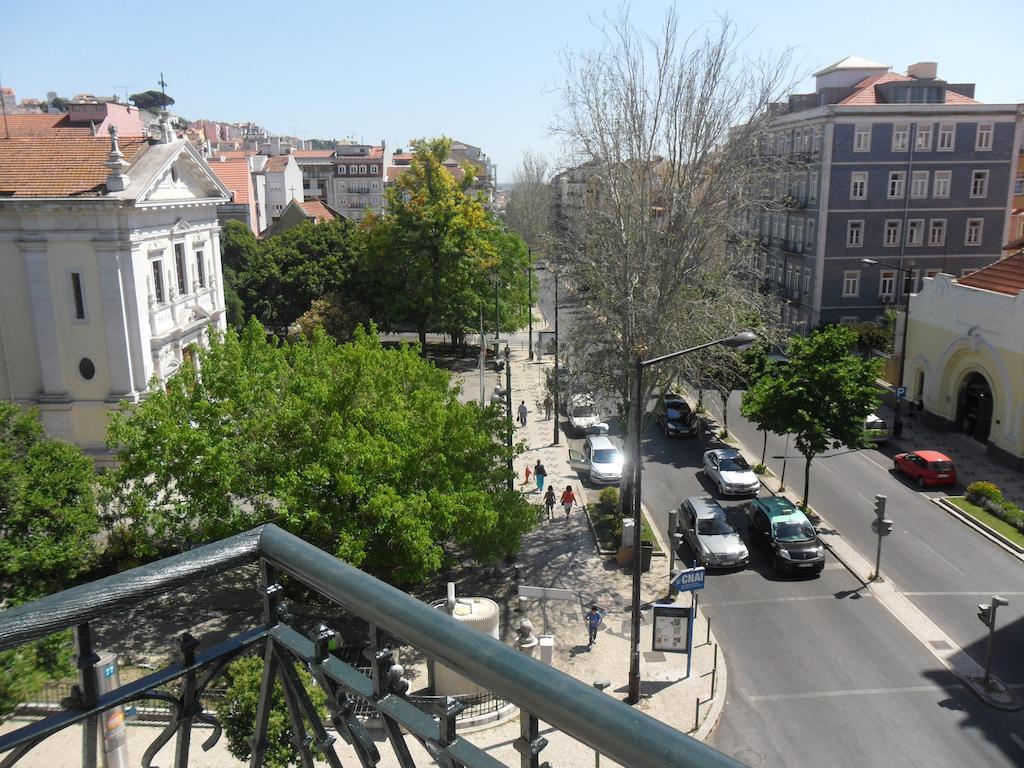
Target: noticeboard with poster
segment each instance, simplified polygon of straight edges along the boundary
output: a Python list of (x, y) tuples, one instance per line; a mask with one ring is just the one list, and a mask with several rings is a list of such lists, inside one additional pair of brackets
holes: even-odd
[(680, 653), (688, 651), (689, 625), (691, 608), (687, 606), (668, 605), (654, 604), (653, 609), (653, 627), (652, 650), (664, 652), (675, 652)]

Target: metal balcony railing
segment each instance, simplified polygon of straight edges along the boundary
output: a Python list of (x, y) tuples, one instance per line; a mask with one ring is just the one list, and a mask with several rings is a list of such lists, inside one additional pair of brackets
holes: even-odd
[[(458, 734), (456, 719), (462, 705), (449, 696), (419, 703), (407, 695), (408, 683), (402, 679), (388, 638), (396, 638), (520, 708), (520, 735), (515, 744), (521, 768), (538, 768), (547, 740), (538, 734), (540, 720), (630, 768), (738, 768), (740, 763), (625, 704), (468, 626), (270, 524), (243, 534), (0, 612), (0, 650), (10, 649), (68, 628), (75, 630), (81, 684), (56, 713), (0, 736), (0, 766), (8, 768), (48, 737), (78, 722), (87, 728), (83, 744), (96, 745), (96, 715), (115, 706), (156, 698), (168, 703), (173, 711), (170, 723), (142, 758), (145, 766), (166, 743), (176, 737), (176, 767), (188, 765), (192, 726), (201, 722), (215, 727), (204, 746), (212, 746), (220, 736), (220, 723), (202, 707), (204, 693), (232, 659), (253, 646), (263, 647), (264, 679), (254, 727), (252, 767), (262, 765), (274, 678), (279, 679), (304, 766), (319, 758), (340, 767), (333, 736), (324, 728), (297, 674), (304, 665), (325, 692), (333, 727), (353, 748), (363, 768), (374, 766), (381, 760), (376, 743), (354, 711), (358, 702), (375, 710), (401, 766), (415, 766), (406, 738), (418, 740), (438, 765), (492, 768), (503, 764)], [(205, 650), (189, 635), (183, 636), (181, 661), (103, 694), (97, 692), (91, 620), (253, 562), (260, 564), (265, 623)], [(334, 633), (321, 624), (307, 637), (292, 628), (282, 607), (281, 573), (369, 623), (369, 676), (328, 651)], [(96, 766), (95, 750), (83, 749), (82, 766)], [(179, 694), (168, 693), (164, 686), (180, 679)]]

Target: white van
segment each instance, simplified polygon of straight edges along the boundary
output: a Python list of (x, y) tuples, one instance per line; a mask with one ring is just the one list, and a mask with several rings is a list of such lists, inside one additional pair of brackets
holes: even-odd
[(599, 425), (603, 426), (599, 417), (594, 400), (589, 394), (578, 394), (570, 397), (568, 408), (568, 418), (570, 430), (576, 435), (581, 435), (593, 432), (600, 432)]
[(569, 462), (571, 468), (585, 475), (594, 483), (617, 483), (621, 480), (624, 458), (621, 452), (606, 435), (589, 435), (585, 441), (582, 453), (573, 449), (569, 449)]

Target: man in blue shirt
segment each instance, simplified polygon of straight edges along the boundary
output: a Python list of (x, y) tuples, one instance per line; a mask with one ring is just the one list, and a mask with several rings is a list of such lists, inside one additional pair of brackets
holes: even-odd
[(596, 641), (598, 629), (603, 619), (603, 615), (598, 609), (596, 605), (592, 604), (588, 613), (586, 614), (585, 619), (587, 625), (589, 637), (588, 645), (593, 645)]

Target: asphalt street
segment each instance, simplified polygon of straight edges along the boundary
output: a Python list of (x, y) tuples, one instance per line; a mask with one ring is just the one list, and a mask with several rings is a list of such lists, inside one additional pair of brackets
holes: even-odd
[[(830, 557), (821, 576), (809, 578), (778, 577), (762, 552), (752, 547), (752, 564), (744, 570), (710, 574), (700, 599), (727, 656), (729, 668), (728, 698), (720, 724), (711, 741), (716, 747), (752, 766), (1018, 766), (1024, 764), (1024, 716), (986, 708), (839, 563)], [(897, 531), (887, 539), (882, 568), (897, 584), (926, 584), (907, 595), (977, 658), (984, 629), (975, 617), (976, 603), (996, 590), (1018, 595), (1024, 587), (1021, 564), (995, 548), (888, 473), (885, 457), (853, 455), (845, 459), (856, 468), (837, 465), (837, 456), (814, 462), (811, 486), (822, 512), (858, 549), (874, 558), (874, 541), (869, 528), (875, 492), (887, 493)], [(653, 425), (645, 432), (643, 500), (656, 525), (666, 528), (668, 511), (687, 496), (712, 491), (699, 472), (702, 451), (713, 446), (698, 439), (668, 439)], [(1020, 614), (1008, 610), (996, 646), (1006, 648), (999, 674), (1011, 685), (1024, 680), (1018, 669)], [(729, 426), (753, 449), (761, 447), (760, 433), (741, 424), (738, 413), (730, 412)], [(745, 522), (744, 501), (723, 501), (732, 518)], [(554, 305), (551, 290), (541, 290), (541, 304), (550, 321)], [(802, 465), (789, 458), (786, 481), (801, 480)], [(562, 311), (562, 329), (579, 318)], [(783, 444), (769, 443), (769, 454), (782, 455)], [(692, 559), (684, 545), (679, 555)], [(830, 468), (819, 472), (819, 461)]]

